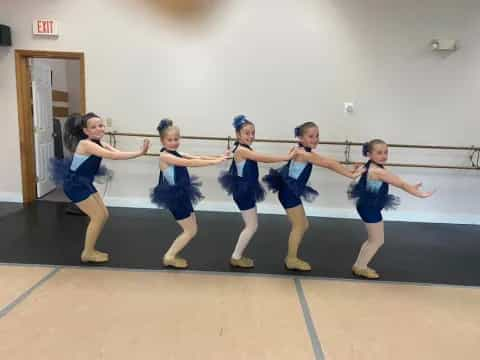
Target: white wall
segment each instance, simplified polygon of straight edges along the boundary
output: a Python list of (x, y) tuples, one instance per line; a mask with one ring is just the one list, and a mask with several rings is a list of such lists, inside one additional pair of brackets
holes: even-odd
[[(291, 138), (293, 126), (306, 120), (313, 120), (320, 124), (322, 139), (360, 141), (379, 136), (393, 143), (464, 145), (479, 145), (480, 124), (476, 110), (480, 84), (480, 2), (472, 0), (450, 1), (444, 0), (406, 1), (384, 0), (237, 0), (211, 1), (212, 5), (196, 17), (175, 18), (154, 0), (97, 0), (51, 2), (44, 0), (7, 1), (2, 6), (0, 22), (12, 26), (14, 48), (84, 51), (86, 56), (87, 108), (113, 120), (114, 128), (121, 131), (153, 132), (159, 119), (165, 116), (175, 118), (185, 134), (224, 136), (232, 132), (230, 125), (232, 116), (238, 113), (246, 113), (255, 121), (258, 137)], [(415, 169), (394, 169), (410, 181), (423, 180), (426, 186), (439, 190), (434, 198), (422, 201), (403, 195), (401, 210), (387, 214), (388, 218), (480, 223), (480, 172)], [(1, 193), (15, 196), (21, 192), (13, 50), (0, 49), (0, 103), (6, 130), (13, 135), (3, 140), (0, 153)], [(148, 204), (148, 189), (157, 181), (156, 159), (146, 158), (111, 165), (115, 171), (115, 179), (109, 191), (109, 201), (113, 204)], [(323, 170), (315, 170), (312, 182), (321, 194), (309, 213), (329, 216), (356, 216), (344, 193), (348, 181)], [(390, 160), (456, 164), (468, 164), (466, 153), (402, 151), (392, 149)], [(195, 172), (203, 177), (206, 198), (203, 207), (234, 210), (234, 204), (220, 191), (215, 179), (218, 169), (204, 169)], [(32, 38), (31, 19), (44, 16), (60, 21), (60, 36), (58, 40)], [(429, 42), (436, 37), (459, 39), (461, 49), (450, 55), (440, 55), (429, 50)], [(224, 145), (184, 143), (185, 151), (220, 152)], [(353, 101), (356, 105), (356, 114), (347, 118), (343, 113), (343, 101)], [(268, 211), (281, 211), (274, 197), (269, 197), (261, 209)], [(342, 149), (320, 147), (319, 151), (342, 158)], [(135, 146), (140, 142), (121, 139), (119, 144), (123, 149)], [(275, 152), (285, 151), (286, 146), (256, 146)]]

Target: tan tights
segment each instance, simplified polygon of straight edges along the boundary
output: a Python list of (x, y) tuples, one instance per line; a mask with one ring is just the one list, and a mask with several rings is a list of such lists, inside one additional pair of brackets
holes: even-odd
[(98, 262), (108, 261), (108, 254), (97, 251), (95, 247), (98, 238), (105, 224), (109, 217), (109, 213), (101, 197), (97, 192), (86, 199), (76, 204), (90, 219), (86, 232), (83, 251), (81, 257), (82, 261), (87, 262), (87, 261)]
[(174, 241), (168, 250), (165, 254), (165, 258), (169, 259), (176, 258), (179, 252), (184, 249), (184, 248), (191, 240), (197, 233), (198, 228), (195, 213), (193, 213), (187, 218), (176, 222), (181, 226), (183, 231)]
[(305, 211), (303, 205), (299, 205), (292, 208), (286, 209), (287, 215), (291, 225), (291, 229), (288, 241), (288, 251), (287, 258), (298, 258), (298, 250), (303, 237), (309, 226), (309, 222), (306, 216)]

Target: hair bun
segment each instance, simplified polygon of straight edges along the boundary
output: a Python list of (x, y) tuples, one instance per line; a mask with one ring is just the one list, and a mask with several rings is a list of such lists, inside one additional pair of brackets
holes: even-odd
[(308, 129), (313, 128), (317, 128), (318, 130), (318, 126), (313, 122), (309, 121), (308, 122), (304, 122), (304, 123), (294, 128), (294, 136), (297, 137), (302, 137)]
[(82, 124), (83, 120), (81, 114), (76, 113), (71, 115), (70, 116), (65, 122), (65, 131), (71, 134), (71, 135), (78, 136), (82, 131), (83, 133)]
[(157, 127), (157, 131), (160, 132), (165, 129), (173, 125), (173, 121), (169, 119), (165, 118), (160, 121)]
[(362, 144), (362, 153), (364, 157), (368, 156), (369, 150), (369, 142), (366, 142)]
[(83, 131), (87, 126), (88, 120), (95, 117), (99, 117), (94, 113), (88, 113), (82, 116), (81, 114), (75, 113), (70, 115), (67, 119), (64, 124), (63, 138), (65, 146), (67, 147), (69, 151), (74, 152), (79, 141), (88, 137)]
[(232, 124), (235, 129), (238, 130), (247, 122), (247, 119), (245, 115), (238, 115), (233, 119), (233, 123)]

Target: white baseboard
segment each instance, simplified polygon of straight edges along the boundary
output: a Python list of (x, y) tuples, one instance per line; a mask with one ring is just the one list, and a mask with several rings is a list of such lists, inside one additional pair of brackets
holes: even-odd
[(21, 193), (4, 192), (0, 192), (0, 201), (5, 202), (22, 203), (23, 201), (23, 197)]
[[(426, 223), (436, 223), (459, 224), (480, 225), (480, 215), (464, 214), (459, 213), (453, 214), (436, 213), (414, 212), (408, 212), (400, 210), (383, 212), (385, 221), (419, 222)], [(354, 209), (315, 207), (307, 205), (305, 207), (308, 216), (315, 217), (359, 219), (358, 215)], [(107, 196), (104, 201), (108, 206), (119, 207), (144, 208), (156, 208), (156, 206), (150, 202), (148, 198), (140, 197), (136, 198), (132, 197), (117, 197)], [(233, 202), (211, 201), (205, 200), (196, 205), (196, 211), (238, 212), (238, 210)], [(258, 212), (264, 214), (284, 214), (284, 210), (280, 205), (261, 203), (258, 206)], [(0, 202), (4, 202), (23, 203), (22, 193), (5, 192), (0, 192)]]
[[(413, 212), (408, 212), (398, 210), (394, 211), (383, 211), (385, 221), (419, 222), (424, 223), (437, 223), (460, 224), (480, 225), (480, 216), (476, 216), (469, 214), (441, 214)], [(355, 209), (327, 208), (314, 207), (306, 205), (305, 207), (307, 215), (313, 217), (359, 219)], [(107, 196), (104, 201), (108, 206), (119, 207), (144, 208), (157, 208), (148, 199), (144, 198), (111, 197)], [(237, 208), (233, 202), (219, 202), (204, 200), (197, 205), (195, 209), (199, 211), (234, 212), (238, 212)], [(285, 214), (284, 210), (280, 205), (264, 204), (260, 203), (258, 206), (258, 212), (264, 214)]]
[[(459, 224), (480, 225), (480, 215), (464, 214), (458, 213), (454, 214), (415, 212), (408, 212), (397, 210), (395, 211), (384, 211), (384, 217), (386, 221), (418, 222), (427, 223), (438, 223)], [(354, 209), (315, 207), (306, 205), (305, 208), (308, 216), (315, 217), (359, 219), (358, 215)], [(136, 198), (130, 197), (113, 197), (107, 196), (104, 201), (108, 206), (119, 207), (142, 208), (157, 208), (146, 198), (140, 197)], [(238, 212), (238, 210), (233, 202), (210, 201), (205, 200), (196, 205), (196, 211)], [(264, 214), (284, 214), (283, 208), (279, 205), (260, 203), (258, 206), (258, 212)], [(5, 192), (0, 192), (0, 202), (5, 202), (22, 203), (23, 199), (21, 193)]]

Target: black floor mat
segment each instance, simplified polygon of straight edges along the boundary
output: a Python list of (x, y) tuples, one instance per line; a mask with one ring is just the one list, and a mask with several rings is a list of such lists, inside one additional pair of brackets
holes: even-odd
[[(480, 226), (465, 225), (388, 222), (385, 226), (386, 237), (384, 246), (370, 265), (382, 274), (382, 280), (427, 283), (437, 283), (467, 285), (480, 285)], [(0, 262), (66, 265), (80, 265), (79, 257), (87, 221), (86, 217), (65, 214), (67, 203), (36, 202), (22, 210), (13, 212), (0, 217)], [(181, 255), (188, 259), (193, 270), (226, 272), (239, 271), (272, 274), (297, 274), (285, 270), (283, 260), (286, 252), (289, 227), (287, 219), (284, 215), (259, 215), (259, 229), (246, 251), (246, 255), (255, 259), (256, 267), (251, 270), (237, 270), (230, 267), (228, 261), (242, 225), (241, 216), (237, 213), (197, 212), (199, 231), (197, 236), (187, 247)], [(98, 248), (109, 252), (111, 257), (110, 267), (153, 269), (162, 268), (161, 261), (163, 254), (180, 230), (171, 216), (166, 210), (121, 208), (110, 208), (111, 216), (98, 243)], [(301, 246), (301, 256), (312, 264), (313, 271), (298, 275), (343, 278), (352, 278), (351, 266), (366, 235), (362, 222), (358, 220), (319, 218), (310, 218), (310, 227)]]

